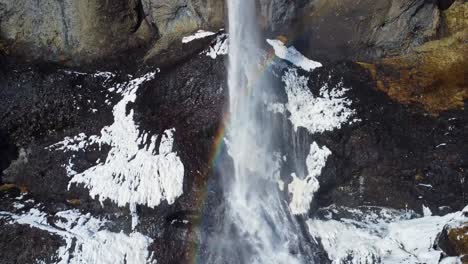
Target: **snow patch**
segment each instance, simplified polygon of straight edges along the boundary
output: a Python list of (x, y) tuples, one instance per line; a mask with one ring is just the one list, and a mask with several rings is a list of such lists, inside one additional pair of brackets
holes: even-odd
[[(344, 88), (342, 83), (338, 84), (337, 87), (330, 89), (327, 84), (320, 88), (319, 97), (315, 97), (309, 89), (307, 83), (309, 82), (307, 77), (298, 75), (297, 70), (293, 69), (289, 69), (284, 75), (282, 79), (285, 84), (285, 88), (288, 98), (288, 102), (285, 107), (291, 114), (289, 118), (296, 130), (299, 127), (304, 127), (311, 133), (320, 133), (333, 130), (341, 127), (343, 123), (351, 123), (358, 120), (350, 120), (353, 115), (355, 115), (355, 111), (350, 109), (351, 101), (343, 97), (348, 89)], [(279, 109), (276, 105), (275, 108)]]
[(48, 215), (33, 207), (30, 211), (20, 215), (13, 214), (6, 212), (0, 212), (0, 218), (8, 219), (10, 224), (15, 224), (28, 225), (48, 232), (59, 236), (64, 240), (66, 245), (59, 248), (56, 253), (59, 258), (58, 264), (73, 264), (88, 263), (117, 264), (124, 263), (133, 264), (156, 263), (151, 254), (149, 253), (148, 248), (153, 241), (149, 238), (137, 232), (133, 232), (128, 235), (122, 232), (118, 233), (111, 232), (102, 228), (106, 225), (106, 221), (93, 217), (89, 214), (83, 215), (76, 210), (69, 210), (56, 213), (54, 217), (54, 223), (49, 223), (47, 219)]
[(429, 216), (413, 219), (408, 219), (404, 217), (405, 213), (403, 210), (400, 217), (394, 217), (393, 220), (373, 219), (370, 221), (365, 220), (357, 221), (350, 219), (330, 220), (321, 220), (311, 219), (307, 221), (310, 234), (320, 239), (333, 264), (350, 263), (350, 264), (373, 263), (383, 263), (390, 264), (405, 263), (409, 264), (418, 263), (434, 264), (438, 263), (441, 252), (433, 249), (434, 242), (439, 232), (441, 232), (444, 225), (455, 218), (460, 217), (461, 212), (445, 215), (447, 216)]
[(287, 48), (282, 41), (274, 39), (266, 39), (267, 43), (273, 47), (276, 56), (280, 58), (290, 62), (295, 65), (307, 71), (311, 71), (314, 69), (322, 66), (322, 64), (318, 62), (309, 59), (303, 55), (292, 46)]
[[(89, 146), (95, 144), (101, 145), (105, 144), (111, 147), (106, 160), (80, 173), (73, 170), (73, 164), (71, 160), (65, 165), (68, 175), (72, 178), (69, 184), (69, 189), (72, 184), (83, 184), (85, 188), (89, 189), (90, 197), (97, 198), (102, 202), (108, 198), (120, 206), (129, 205), (132, 209), (132, 227), (134, 228), (138, 222), (136, 212), (136, 204), (146, 205), (153, 208), (165, 200), (171, 205), (183, 192), (183, 185), (184, 167), (177, 153), (173, 152), (174, 135), (175, 129), (166, 130), (162, 135), (151, 135), (140, 131), (134, 121), (134, 113), (133, 108), (127, 112), (127, 105), (136, 101), (136, 92), (141, 84), (154, 78), (155, 73), (149, 73), (124, 84), (119, 84), (111, 90), (122, 94), (122, 99), (113, 107), (114, 123), (103, 128), (100, 136), (87, 136), (82, 133), (72, 138), (67, 138), (49, 147), (48, 149), (68, 151), (75, 151), (84, 150)], [(159, 146), (156, 145), (159, 139)]]
[(432, 211), (429, 209), (431, 208), (429, 208), (424, 205), (422, 206), (423, 208), (423, 215), (426, 216), (432, 216)]
[(92, 136), (88, 137), (85, 133), (81, 133), (73, 137), (66, 137), (61, 141), (54, 144), (46, 148), (46, 149), (51, 150), (61, 150), (67, 152), (69, 151), (74, 152), (87, 148), (88, 146), (99, 142), (99, 138), (96, 136)]
[(202, 30), (198, 30), (197, 32), (189, 36), (187, 36), (183, 37), (182, 42), (183, 43), (188, 43), (192, 41), (197, 39), (201, 39), (215, 34), (217, 33)]
[(323, 167), (325, 167), (328, 156), (331, 155), (331, 151), (325, 146), (321, 148), (314, 141), (310, 147), (310, 151), (307, 157), (306, 162), (308, 174), (305, 179), (301, 179), (295, 175), (295, 173), (292, 174), (293, 180), (288, 186), (288, 190), (292, 196), (291, 201), (289, 205), (292, 213), (296, 215), (307, 213), (309, 209), (315, 193), (319, 188), (319, 183), (317, 178), (320, 176)]
[(224, 55), (228, 54), (228, 50), (229, 46), (228, 42), (228, 38), (227, 34), (221, 34), (216, 37), (216, 38), (214, 42), (207, 51), (202, 52), (207, 54), (206, 55), (212, 58), (212, 59), (216, 59), (219, 55)]

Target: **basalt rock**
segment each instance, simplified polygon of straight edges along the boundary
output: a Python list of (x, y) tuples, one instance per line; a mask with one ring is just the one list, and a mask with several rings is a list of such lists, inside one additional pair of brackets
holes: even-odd
[[(112, 107), (122, 98), (109, 92), (109, 88), (129, 80), (129, 74), (137, 76), (148, 71), (159, 71), (152, 67), (143, 67), (133, 72), (131, 68), (111, 73), (101, 71), (85, 72), (80, 69), (49, 65), (20, 65), (10, 64), (1, 70), (0, 97), (3, 101), (0, 110), (1, 116), (0, 129), (2, 133), (0, 153), (4, 184), (0, 188), (1, 201), (0, 211), (15, 212), (11, 205), (21, 197), (21, 192), (28, 194), (24, 201), (30, 198), (43, 205), (44, 210), (52, 216), (56, 212), (73, 209), (99, 217), (105, 217), (112, 220), (111, 230), (130, 232), (131, 220), (128, 207), (119, 207), (107, 200), (102, 204), (89, 196), (89, 191), (79, 186), (68, 187), (69, 178), (63, 165), (69, 161), (72, 154), (60, 151), (51, 151), (47, 147), (67, 137), (80, 134), (98, 135), (103, 127), (113, 123)], [(136, 102), (130, 106), (135, 112), (135, 120), (143, 131), (160, 134), (166, 129), (175, 127), (175, 149), (182, 160), (185, 168), (183, 194), (172, 206), (164, 202), (153, 209), (142, 205), (137, 208), (140, 222), (136, 230), (155, 240), (150, 249), (158, 253), (158, 263), (188, 263), (192, 249), (200, 240), (192, 230), (199, 222), (206, 184), (211, 173), (209, 160), (214, 139), (222, 118), (226, 94), (224, 62), (222, 58), (214, 60), (204, 54), (193, 56), (187, 61), (161, 69), (156, 78), (140, 88)], [(1, 222), (0, 227), (2, 242), (12, 239), (27, 246), (17, 246), (23, 253), (16, 257), (3, 254), (6, 264), (16, 260), (22, 263), (35, 263), (36, 259), (43, 259), (50, 262), (56, 250), (61, 244), (61, 239), (45, 235), (39, 229), (16, 226), (12, 230), (9, 223)], [(79, 172), (93, 166), (98, 159), (105, 159), (110, 148), (93, 148), (88, 151), (81, 151), (74, 154), (74, 169)], [(36, 244), (38, 235), (42, 237), (43, 244)], [(205, 210), (217, 206), (217, 201), (211, 206), (204, 206)], [(9, 246), (0, 242), (2, 248)]]
[[(311, 72), (300, 72), (309, 78), (308, 85), (312, 93), (317, 93), (321, 87), (335, 87), (342, 81), (344, 87), (349, 88), (345, 96), (352, 101), (351, 108), (357, 112), (353, 118), (360, 120), (330, 132), (311, 134), (305, 129), (300, 127), (295, 133), (288, 120), (279, 122), (278, 128), (279, 138), (287, 139), (282, 146), (284, 152), (290, 157), (295, 157), (296, 153), (308, 153), (308, 147), (314, 141), (320, 146), (326, 146), (332, 152), (319, 178), (320, 188), (315, 197), (314, 208), (332, 205), (349, 207), (368, 206), (379, 206), (400, 209), (410, 209), (422, 214), (423, 205), (430, 208), (433, 214), (444, 214), (462, 209), (466, 204), (468, 150), (458, 147), (467, 144), (468, 113), (466, 109), (447, 111), (433, 117), (420, 107), (399, 104), (383, 92), (378, 90), (371, 74), (364, 68), (354, 63), (347, 62), (327, 65)], [(305, 155), (297, 160), (305, 167)], [(285, 166), (297, 167), (294, 163)]]
[[(324, 205), (334, 203), (346, 206), (367, 205), (387, 206), (393, 208), (410, 208), (422, 214), (422, 205), (429, 206), (433, 213), (445, 213), (440, 210), (448, 205), (452, 211), (461, 210), (466, 204), (466, 191), (468, 187), (465, 180), (468, 176), (466, 169), (468, 156), (468, 151), (458, 147), (466, 144), (468, 120), (466, 110), (444, 112), (438, 117), (433, 117), (416, 107), (407, 107), (394, 102), (389, 97), (375, 89), (375, 84), (360, 67), (339, 65), (328, 70), (324, 68), (319, 71), (321, 76), (327, 76), (327, 72), (336, 73), (343, 78), (345, 87), (352, 87), (348, 95), (353, 100), (359, 122), (322, 138), (323, 142), (337, 157), (328, 166), (332, 170), (323, 172), (320, 180), (323, 185), (319, 195), (319, 204)], [(320, 77), (312, 81), (311, 87), (320, 87)]]

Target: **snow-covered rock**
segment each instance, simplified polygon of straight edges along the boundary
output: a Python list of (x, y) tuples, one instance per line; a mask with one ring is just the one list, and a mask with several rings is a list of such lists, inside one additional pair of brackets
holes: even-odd
[(297, 49), (292, 46), (287, 48), (282, 41), (275, 39), (266, 39), (267, 43), (273, 47), (276, 56), (280, 58), (290, 62), (296, 66), (301, 68), (307, 71), (310, 71), (314, 69), (322, 66), (322, 64), (318, 62), (309, 59), (300, 53)]
[(126, 234), (122, 232), (117, 233), (106, 230), (105, 225), (107, 221), (94, 217), (89, 214), (84, 215), (76, 210), (61, 211), (53, 215), (54, 223), (48, 222), (48, 215), (35, 207), (26, 212), (21, 214), (14, 214), (7, 212), (0, 212), (0, 218), (7, 220), (11, 224), (27, 225), (59, 236), (65, 241), (65, 245), (59, 248), (56, 253), (58, 260), (57, 264), (74, 264), (91, 263), (114, 264), (135, 264), (156, 263), (148, 249), (153, 240), (137, 232)]

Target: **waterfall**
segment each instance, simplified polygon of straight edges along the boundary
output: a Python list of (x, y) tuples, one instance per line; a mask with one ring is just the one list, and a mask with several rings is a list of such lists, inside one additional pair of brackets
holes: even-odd
[(279, 189), (275, 179), (279, 179), (279, 171), (271, 146), (273, 128), (270, 120), (264, 110), (264, 101), (270, 92), (268, 81), (260, 76), (260, 36), (256, 19), (255, 1), (251, 0), (228, 0), (229, 38), (230, 47), (229, 52), (228, 81), (230, 100), (230, 115), (228, 129), (229, 153), (233, 160), (234, 166), (234, 175), (226, 183), (226, 211), (223, 243), (228, 244), (223, 247), (224, 257), (232, 256), (228, 263), (268, 263), (287, 264), (302, 263), (302, 242), (300, 227), (291, 215), (283, 194)]

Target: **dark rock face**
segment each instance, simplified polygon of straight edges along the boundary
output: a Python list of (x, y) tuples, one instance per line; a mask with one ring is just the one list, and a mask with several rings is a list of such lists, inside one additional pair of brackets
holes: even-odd
[(10, 225), (3, 222), (5, 221), (0, 221), (0, 247), (2, 251), (0, 258), (1, 263), (9, 264), (22, 263), (37, 263), (37, 261), (43, 261), (46, 263), (53, 263), (58, 260), (53, 256), (61, 244), (61, 240), (48, 232), (32, 228), (22, 225)]
[(313, 94), (326, 84), (330, 89), (343, 81), (343, 86), (351, 89), (345, 94), (352, 102), (351, 108), (355, 110), (359, 121), (336, 130), (319, 134), (310, 134), (305, 128), (299, 128), (297, 132), (293, 131), (290, 121), (278, 116), (276, 120), (279, 133), (276, 137), (287, 140), (279, 146), (288, 157), (295, 157), (297, 164), (285, 163), (283, 173), (286, 183), (292, 181), (288, 175), (292, 172), (302, 175), (307, 172), (299, 170), (305, 167), (305, 160), (311, 143), (315, 141), (320, 146), (325, 146), (331, 150), (332, 154), (327, 160), (327, 164), (319, 178), (320, 188), (316, 195), (315, 208), (333, 205), (350, 207), (365, 206), (380, 206), (398, 209), (411, 209), (421, 214), (423, 205), (430, 208), (434, 214), (445, 214), (449, 212), (461, 210), (467, 203), (467, 174), (468, 151), (459, 147), (466, 144), (468, 123), (466, 110), (445, 112), (438, 117), (432, 116), (417, 106), (405, 106), (394, 101), (382, 92), (377, 90), (370, 74), (367, 70), (354, 63), (336, 63), (316, 69), (311, 73), (301, 71), (301, 75), (309, 77), (308, 85)]
[[(105, 217), (112, 220), (111, 230), (130, 232), (130, 219), (127, 208), (120, 208), (107, 200), (103, 206), (97, 201), (89, 197), (88, 190), (77, 186), (67, 190), (69, 179), (63, 166), (72, 156), (60, 151), (51, 151), (45, 148), (66, 137), (84, 133), (88, 135), (99, 134), (102, 127), (113, 123), (112, 107), (121, 99), (118, 95), (110, 93), (108, 89), (129, 80), (128, 74), (136, 76), (156, 69), (143, 66), (137, 72), (128, 67), (125, 71), (114, 71), (113, 75), (98, 71), (90, 73), (49, 65), (19, 65), (9, 64), (1, 70), (0, 93), (3, 103), (0, 109), (1, 117), (1, 143), (9, 148), (1, 148), (2, 170), (6, 168), (4, 182), (16, 184), (0, 188), (2, 195), (10, 189), (15, 193), (4, 197), (0, 206), (0, 211), (12, 211), (11, 205), (20, 194), (19, 186), (22, 191), (28, 191), (34, 200), (42, 203), (52, 218), (57, 211), (77, 209), (84, 213), (91, 212), (93, 216)], [(199, 239), (192, 230), (198, 226), (203, 193), (211, 172), (209, 161), (215, 134), (221, 121), (226, 95), (224, 59), (220, 58), (216, 60), (203, 54), (191, 56), (190, 60), (161, 69), (154, 80), (146, 83), (139, 89), (136, 102), (128, 107), (135, 110), (135, 119), (142, 131), (161, 134), (165, 129), (176, 128), (174, 149), (181, 158), (185, 168), (183, 195), (177, 199), (176, 204), (168, 205), (165, 201), (154, 209), (141, 206), (137, 208), (140, 220), (137, 230), (155, 241), (149, 250), (157, 252), (158, 263), (187, 263), (191, 257), (191, 250)], [(61, 240), (53, 236), (43, 235), (43, 243), (32, 244), (26, 248), (18, 246), (25, 254), (18, 256), (22, 263), (35, 263), (36, 257), (50, 262)], [(75, 152), (76, 171), (81, 172), (92, 166), (99, 159), (105, 159), (109, 148), (91, 148), (88, 152)], [(13, 236), (18, 236), (17, 241), (35, 238), (44, 232), (37, 229), (18, 226), (10, 230), (10, 225), (2, 221), (0, 225), (0, 232), (6, 241)], [(6, 263), (19, 259), (5, 254)], [(211, 207), (218, 206), (217, 200)]]
[[(18, 68), (10, 67), (3, 69), (1, 83), (0, 95), (5, 103), (1, 105), (2, 121), (1, 129), (6, 131), (14, 144), (19, 147), (23, 157), (14, 162), (5, 172), (5, 181), (27, 186), (32, 191), (40, 195), (61, 197), (67, 193), (68, 179), (64, 176), (64, 172), (59, 163), (66, 162), (66, 157), (61, 157), (45, 149), (51, 143), (62, 140), (63, 136), (78, 133), (94, 134), (99, 132), (101, 126), (112, 123), (111, 107), (104, 103), (107, 93), (104, 77), (93, 78), (93, 76), (84, 74), (76, 74), (72, 70), (56, 68), (51, 65), (42, 65), (30, 67), (20, 65)], [(89, 162), (89, 158), (85, 156), (84, 163)], [(100, 109), (94, 114), (92, 109)]]
[[(339, 64), (331, 67), (323, 67), (310, 74), (309, 86), (316, 89), (326, 83), (330, 84), (343, 80), (345, 87), (352, 87), (347, 96), (353, 101), (353, 107), (357, 112), (357, 118), (362, 120), (339, 131), (313, 137), (330, 149), (333, 155), (319, 179), (321, 187), (318, 197), (318, 206), (325, 206), (331, 203), (352, 207), (360, 205), (375, 205), (401, 209), (409, 208), (421, 213), (423, 204), (429, 207), (433, 213), (445, 213), (438, 209), (448, 205), (451, 211), (461, 210), (466, 203), (467, 177), (468, 150), (458, 148), (466, 144), (468, 123), (466, 110), (447, 112), (436, 118), (413, 106), (403, 106), (390, 100), (385, 94), (375, 90), (375, 85), (369, 77), (368, 73), (357, 65), (347, 64)], [(338, 79), (330, 81), (328, 75), (334, 76)]]
[[(17, 188), (6, 188), (4, 185), (0, 187), (0, 215), (2, 218), (0, 221), (0, 248), (3, 252), (0, 255), (0, 263), (6, 263), (10, 264), (17, 263), (36, 263), (39, 261), (44, 261), (47, 263), (55, 263), (57, 259), (55, 254), (57, 250), (62, 244), (61, 238), (51, 233), (24, 225), (14, 224), (8, 223), (9, 218), (4, 218), (3, 211), (14, 213), (20, 210), (14, 206), (14, 202), (20, 202), (19, 196), (22, 195)], [(32, 198), (28, 195), (23, 195), (23, 201)], [(32, 206), (33, 204), (25, 203), (25, 209)]]
[(289, 38), (292, 43), (311, 58), (336, 60), (344, 58), (362, 60), (370, 60), (390, 55), (406, 53), (412, 48), (436, 36), (439, 25), (440, 12), (436, 4), (430, 1), (421, 0), (413, 1), (394, 0), (390, 1), (314, 1), (310, 3), (309, 7), (304, 9), (302, 15), (297, 21), (296, 28)]
[(295, 21), (297, 20), (297, 15), (301, 12), (300, 10), (306, 6), (306, 4), (310, 2), (309, 0), (289, 1), (291, 0), (257, 0), (258, 11), (261, 24), (262, 28), (268, 32), (280, 34), (283, 31), (287, 31), (289, 26)]
[(9, 167), (11, 162), (17, 158), (17, 154), (18, 150), (14, 144), (12, 144), (11, 140), (8, 135), (4, 132), (0, 130), (0, 183), (1, 183), (3, 175), (3, 170), (4, 170)]

